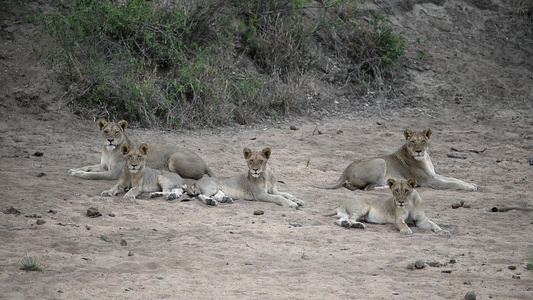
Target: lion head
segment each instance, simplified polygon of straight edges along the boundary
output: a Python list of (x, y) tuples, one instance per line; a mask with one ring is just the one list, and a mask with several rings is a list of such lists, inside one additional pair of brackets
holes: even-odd
[(417, 160), (421, 160), (425, 158), (427, 154), (427, 150), (429, 145), (429, 140), (432, 133), (431, 129), (428, 128), (423, 130), (422, 132), (414, 132), (409, 129), (404, 130), (404, 135), (406, 139), (406, 147), (405, 147), (407, 151), (410, 156)]
[(253, 151), (248, 148), (244, 148), (243, 153), (247, 163), (249, 169), (249, 173), (252, 177), (256, 178), (260, 177), (262, 172), (267, 168), (267, 162), (270, 157), (271, 153), (271, 148), (264, 148), (261, 152), (257, 151)]
[(395, 181), (394, 179), (387, 179), (387, 183), (391, 190), (392, 191), (395, 204), (398, 207), (405, 207), (408, 203), (411, 198), (412, 193), (417, 183), (416, 179), (412, 178), (406, 180), (402, 179), (402, 180)]
[(121, 146), (121, 151), (124, 156), (126, 163), (126, 165), (131, 173), (136, 173), (141, 170), (145, 168), (145, 162), (146, 158), (149, 148), (148, 144), (143, 143), (137, 148), (133, 147), (129, 144), (125, 144)]
[(101, 119), (96, 122), (101, 132), (104, 145), (110, 151), (114, 150), (117, 146), (121, 145), (126, 138), (125, 132), (128, 124), (126, 120), (122, 120), (117, 123), (113, 122), (108, 122), (105, 120)]

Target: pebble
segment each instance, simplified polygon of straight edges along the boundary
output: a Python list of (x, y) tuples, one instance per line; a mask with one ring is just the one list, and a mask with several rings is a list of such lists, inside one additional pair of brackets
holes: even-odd
[(464, 298), (466, 299), (464, 300), (475, 300), (476, 298), (476, 296), (475, 291), (470, 291), (466, 293)]
[(254, 215), (263, 215), (264, 213), (264, 211), (262, 210), (255, 210), (254, 213)]
[(456, 209), (462, 206), (462, 204), (458, 202), (454, 203), (452, 203), (452, 208), (455, 209)]
[(414, 267), (417, 269), (421, 269), (425, 267), (425, 261), (423, 260), (417, 260), (416, 262), (415, 260)]
[(514, 265), (510, 265), (507, 267), (511, 270), (515, 270), (518, 268)]
[(87, 210), (87, 216), (93, 218), (99, 217), (102, 216), (102, 215), (97, 208), (91, 207)]
[(46, 223), (46, 221), (44, 220), (40, 219), (36, 221), (37, 226), (38, 225), (42, 225)]

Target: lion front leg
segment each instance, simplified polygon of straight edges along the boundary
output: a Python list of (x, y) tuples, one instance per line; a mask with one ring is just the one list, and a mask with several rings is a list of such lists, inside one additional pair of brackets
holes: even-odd
[(271, 188), (270, 194), (282, 196), (284, 198), (292, 202), (297, 204), (299, 206), (303, 206), (305, 202), (293, 196), (292, 194), (284, 192), (281, 192), (277, 190), (277, 187), (272, 187), (274, 188)]
[(436, 233), (448, 234), (450, 232), (449, 231), (441, 229), (438, 225), (429, 219), (430, 218), (425, 217), (425, 218), (419, 221), (416, 221), (416, 225), (418, 228), (429, 229)]
[(292, 208), (296, 208), (299, 207), (299, 204), (280, 195), (276, 194), (269, 194), (265, 193), (257, 196), (257, 200), (260, 201), (274, 203), (281, 206), (285, 206), (286, 205)]
[(129, 199), (130, 201), (135, 202), (136, 197), (142, 193), (142, 188), (138, 187), (132, 187), (124, 196), (123, 198), (125, 199)]
[(447, 177), (437, 174), (436, 174), (427, 182), (426, 186), (428, 186), (437, 189), (450, 189), (470, 191), (477, 191), (477, 185), (466, 182), (455, 178)]
[(401, 234), (405, 235), (409, 235), (413, 233), (411, 229), (408, 226), (403, 219), (404, 218), (398, 218), (396, 221), (395, 225), (398, 230), (399, 230)]

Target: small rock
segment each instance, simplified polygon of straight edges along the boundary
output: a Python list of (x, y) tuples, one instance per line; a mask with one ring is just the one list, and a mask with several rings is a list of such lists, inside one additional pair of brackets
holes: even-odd
[(102, 216), (102, 215), (97, 208), (91, 207), (87, 210), (87, 216), (93, 218), (99, 217)]
[(133, 256), (134, 255), (132, 251), (129, 251), (128, 254), (128, 256)]
[(89, 225), (87, 225), (84, 227), (88, 230), (92, 229), (91, 228)]
[(110, 218), (111, 217), (115, 217), (115, 214), (113, 213), (109, 213)]
[(300, 223), (296, 222), (289, 222), (289, 226), (290, 225), (294, 227), (302, 227), (302, 226)]
[(123, 246), (127, 246), (127, 241), (125, 239), (121, 239), (120, 243), (122, 247)]
[(467, 208), (467, 209), (472, 207), (468, 204), (465, 204), (461, 207), (466, 208)]
[(514, 265), (510, 265), (507, 267), (511, 270), (515, 270), (518, 268)]
[(38, 177), (43, 177), (47, 175), (43, 172), (41, 172), (36, 175)]
[(423, 260), (419, 260), (415, 261), (414, 265), (416, 269), (421, 269), (425, 267), (425, 261)]
[(454, 264), (456, 263), (456, 260), (454, 259), (450, 259), (449, 263)]
[(344, 132), (342, 130), (338, 130), (337, 133), (338, 134), (342, 134)]
[(476, 298), (476, 296), (475, 291), (470, 291), (466, 293), (464, 299), (467, 300), (475, 300)]
[(456, 203), (452, 203), (452, 208), (455, 209), (456, 209), (462, 206), (462, 204), (458, 202), (454, 202)]
[(290, 130), (294, 130), (295, 131), (300, 129), (296, 126), (294, 125), (293, 125), (291, 125), (290, 128)]
[(46, 223), (46, 221), (44, 220), (40, 219), (36, 221), (37, 226), (38, 225), (42, 225)]
[(521, 276), (519, 275), (514, 274), (513, 276), (512, 274), (512, 278), (515, 279), (521, 279)]
[(526, 269), (529, 270), (533, 270), (533, 264), (530, 263), (526, 265)]
[(34, 156), (39, 157), (41, 157), (45, 154), (42, 152), (38, 151), (34, 153)]
[(255, 210), (254, 213), (254, 215), (263, 215), (264, 213), (264, 211), (262, 210)]
[(11, 207), (9, 208), (4, 210), (3, 213), (6, 214), (13, 214), (17, 215), (21, 214), (21, 212), (13, 207)]

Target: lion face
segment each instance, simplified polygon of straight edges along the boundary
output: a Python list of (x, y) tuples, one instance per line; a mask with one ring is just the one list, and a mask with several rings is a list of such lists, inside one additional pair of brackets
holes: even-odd
[(406, 139), (406, 148), (410, 156), (417, 160), (421, 160), (425, 158), (427, 154), (427, 150), (429, 145), (429, 140), (432, 133), (431, 129), (425, 129), (421, 132), (414, 132), (409, 129), (404, 130), (404, 135)]
[(97, 123), (98, 126), (101, 131), (103, 141), (104, 145), (110, 151), (114, 150), (117, 146), (121, 145), (125, 138), (125, 131), (128, 124), (126, 120), (122, 120), (117, 123), (113, 122), (108, 122), (100, 118)]
[(411, 178), (407, 180), (400, 180), (396, 181), (393, 179), (388, 179), (387, 182), (393, 194), (395, 205), (400, 208), (407, 206), (412, 194), (413, 190), (417, 183), (416, 179)]
[(132, 147), (131, 145), (127, 144), (122, 145), (121, 150), (124, 156), (126, 163), (126, 165), (131, 173), (136, 173), (141, 170), (145, 168), (145, 162), (149, 147), (147, 143), (143, 143), (137, 148)]
[(257, 151), (253, 151), (248, 148), (244, 148), (243, 153), (247, 163), (249, 169), (249, 173), (252, 177), (256, 178), (260, 177), (262, 172), (266, 169), (267, 162), (271, 154), (270, 148), (264, 148), (261, 152)]

